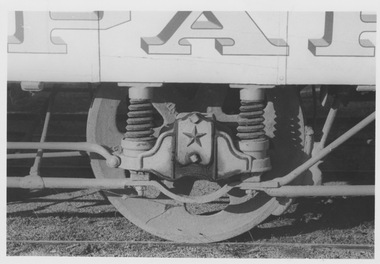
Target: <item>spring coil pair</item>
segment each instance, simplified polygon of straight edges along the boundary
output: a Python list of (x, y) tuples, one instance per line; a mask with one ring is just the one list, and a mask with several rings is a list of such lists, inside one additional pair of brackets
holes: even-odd
[[(131, 99), (130, 102), (126, 129), (125, 138), (144, 141), (154, 139), (153, 135), (154, 131), (153, 116), (153, 107), (149, 99)], [(264, 116), (263, 118), (265, 103), (262, 101), (254, 101), (242, 100), (241, 103), (237, 131), (237, 137), (241, 140), (251, 140), (260, 141), (265, 140), (264, 121)]]
[(261, 141), (266, 139), (265, 134), (264, 127), (265, 129), (264, 120), (264, 113), (265, 103), (262, 101), (254, 101), (242, 100), (240, 108), (239, 107), (240, 112), (238, 122), (237, 132), (237, 137), (241, 140), (248, 140)]
[(130, 99), (130, 104), (128, 108), (129, 109), (126, 129), (125, 138), (128, 138), (129, 140), (144, 141), (150, 140), (154, 139), (153, 134), (154, 133), (153, 126), (154, 128), (153, 119), (153, 107), (149, 99)]

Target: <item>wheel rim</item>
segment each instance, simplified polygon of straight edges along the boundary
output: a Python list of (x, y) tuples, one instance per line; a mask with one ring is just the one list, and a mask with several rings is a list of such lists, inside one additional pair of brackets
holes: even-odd
[[(250, 199), (242, 195), (235, 195), (236, 191), (230, 193), (229, 204), (221, 211), (208, 215), (198, 215), (190, 212), (185, 205), (162, 196), (154, 198), (143, 198), (130, 196), (126, 193), (120, 192), (106, 193), (107, 197), (120, 213), (137, 226), (153, 234), (162, 238), (179, 242), (196, 243), (203, 243), (219, 241), (231, 238), (244, 233), (260, 223), (273, 213), (279, 206), (280, 200), (270, 197), (263, 193), (259, 193)], [(123, 134), (118, 131), (116, 124), (116, 111), (122, 97), (124, 96), (119, 88), (107, 87), (100, 87), (90, 109), (88, 120), (87, 131), (88, 141), (103, 145), (109, 148), (120, 144)], [(125, 172), (121, 169), (109, 168), (101, 158), (95, 155), (91, 155), (91, 165), (96, 178), (125, 178)], [(303, 122), (299, 121), (296, 130), (301, 131), (297, 136), (300, 147), (303, 143)], [(279, 173), (278, 169), (264, 176), (270, 178)], [(293, 105), (292, 109), (296, 109), (297, 116), (302, 115), (299, 107)], [(280, 146), (284, 143), (275, 139), (274, 142)], [(298, 156), (292, 163), (300, 162)], [(273, 102), (277, 100), (279, 95), (276, 93), (277, 99), (273, 97)], [(269, 106), (269, 112), (276, 107)], [(278, 156), (285, 155), (281, 151)], [(285, 164), (279, 169), (284, 170)], [(265, 124), (270, 127), (275, 124)], [(282, 135), (272, 135), (280, 138)], [(285, 109), (278, 109), (275, 111), (282, 111)], [(271, 122), (275, 121), (274, 117)]]

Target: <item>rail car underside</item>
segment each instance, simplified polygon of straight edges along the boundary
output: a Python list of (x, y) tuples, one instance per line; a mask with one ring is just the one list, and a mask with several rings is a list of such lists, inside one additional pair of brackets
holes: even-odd
[[(327, 139), (339, 108), (360, 93), (375, 93), (376, 15), (368, 12), (194, 12), (187, 11), (173, 12), (114, 11), (96, 12), (27, 12), (17, 11), (9, 14), (8, 39), (8, 75), (9, 87), (19, 84), (24, 91), (34, 92), (52, 91), (40, 142), (8, 142), (8, 159), (35, 158), (35, 163), (28, 176), (7, 178), (8, 188), (93, 188), (114, 190), (107, 198), (129, 220), (149, 232), (166, 239), (191, 243), (210, 242), (227, 239), (247, 231), (273, 214), (278, 215), (284, 212), (297, 196), (347, 196), (374, 195), (374, 185), (350, 185), (322, 186), (322, 173), (318, 167), (326, 155), (375, 120), (375, 111), (331, 143)], [(94, 95), (87, 122), (87, 142), (45, 142), (57, 82), (63, 87), (87, 84)], [(43, 178), (39, 172), (40, 159), (69, 155), (63, 151), (86, 151), (89, 155), (95, 179), (63, 178)], [(321, 131), (315, 131), (306, 124), (300, 92), (311, 88), (315, 99), (317, 92), (323, 105), (330, 99), (330, 109)], [(116, 116), (121, 113), (127, 115), (121, 129)], [(13, 152), (20, 149), (37, 150), (37, 154)], [(225, 207), (215, 208), (215, 201), (224, 200)], [(201, 212), (191, 209), (195, 205), (202, 207)], [(315, 132), (323, 135), (315, 141)]]

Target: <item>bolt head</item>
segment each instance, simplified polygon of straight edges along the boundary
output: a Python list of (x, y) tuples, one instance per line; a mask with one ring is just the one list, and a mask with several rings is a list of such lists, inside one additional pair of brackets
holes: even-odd
[(194, 124), (195, 124), (199, 123), (200, 119), (201, 118), (197, 115), (199, 114), (192, 114), (194, 115), (190, 116), (189, 120)]
[(200, 158), (198, 154), (192, 154), (189, 158), (192, 163), (196, 163), (200, 161)]
[(109, 158), (106, 163), (107, 163), (108, 166), (112, 168), (117, 168), (120, 164), (120, 160), (117, 156), (113, 156)]
[(145, 193), (146, 187), (144, 186), (135, 186), (135, 191), (136, 189), (137, 194), (139, 197), (143, 197)]

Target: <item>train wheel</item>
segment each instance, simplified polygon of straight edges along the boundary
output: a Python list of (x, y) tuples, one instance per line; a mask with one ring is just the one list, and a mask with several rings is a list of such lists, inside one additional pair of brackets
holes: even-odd
[[(263, 221), (269, 216), (280, 209), (287, 201), (270, 197), (260, 192), (250, 196), (242, 191), (233, 189), (228, 196), (212, 203), (199, 205), (179, 203), (162, 195), (153, 194), (146, 197), (138, 197), (131, 195), (132, 191), (128, 189), (121, 191), (105, 192), (109, 200), (123, 216), (139, 227), (153, 234), (162, 238), (179, 242), (194, 243), (203, 243), (219, 241), (231, 238), (246, 232)], [(303, 153), (304, 137), (304, 124), (297, 89), (278, 88), (267, 92), (267, 106), (265, 110), (267, 135), (271, 138), (271, 157), (273, 169), (264, 175), (264, 179), (279, 177), (290, 171), (305, 158)], [(126, 96), (120, 88), (101, 87), (97, 92), (89, 112), (87, 131), (88, 141), (103, 145), (108, 148), (119, 145), (123, 135), (119, 130), (116, 123), (116, 112), (122, 98)], [(96, 155), (91, 155), (91, 165), (96, 178), (124, 178), (128, 175), (124, 170), (111, 168), (106, 165), (105, 161)], [(206, 189), (218, 189), (214, 185), (200, 181), (185, 181), (176, 183), (171, 190), (180, 194), (197, 195), (206, 193)], [(219, 201), (221, 206), (215, 206)]]

